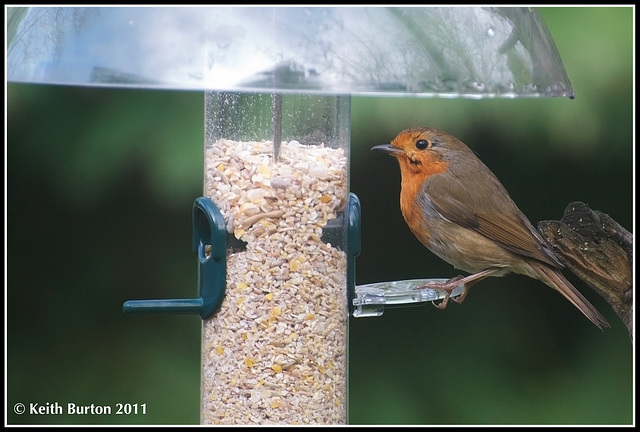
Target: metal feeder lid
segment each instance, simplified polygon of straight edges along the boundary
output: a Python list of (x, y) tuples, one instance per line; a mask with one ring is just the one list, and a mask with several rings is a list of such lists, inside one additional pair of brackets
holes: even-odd
[(208, 90), (369, 95), (412, 95), (430, 97), (522, 97), (575, 96), (553, 40), (535, 8), (517, 7), (310, 7), (8, 7), (7, 12), (7, 80), (15, 82), (189, 90)]

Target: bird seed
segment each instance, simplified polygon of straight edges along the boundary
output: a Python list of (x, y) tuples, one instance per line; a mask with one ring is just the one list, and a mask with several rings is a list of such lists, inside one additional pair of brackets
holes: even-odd
[(317, 145), (302, 145), (298, 141), (282, 142), (278, 162), (273, 162), (273, 144), (269, 141), (243, 142), (220, 139), (205, 149), (205, 195), (214, 201), (225, 219), (229, 233), (247, 244), (243, 250), (228, 254), (226, 294), (219, 312), (203, 322), (201, 410), (201, 423), (214, 425), (235, 424), (346, 424), (346, 374), (347, 328), (346, 257), (343, 245), (332, 245), (322, 241), (323, 228), (345, 210), (348, 195), (347, 160), (343, 150)]

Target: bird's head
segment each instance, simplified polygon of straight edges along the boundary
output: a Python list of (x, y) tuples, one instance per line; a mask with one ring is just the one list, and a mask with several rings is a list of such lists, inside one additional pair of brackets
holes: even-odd
[(455, 137), (437, 129), (425, 127), (407, 129), (399, 133), (390, 144), (377, 145), (371, 150), (383, 151), (395, 157), (399, 163), (403, 179), (418, 176), (426, 178), (431, 175), (445, 172), (450, 162), (450, 155), (458, 151), (469, 151), (468, 147)]

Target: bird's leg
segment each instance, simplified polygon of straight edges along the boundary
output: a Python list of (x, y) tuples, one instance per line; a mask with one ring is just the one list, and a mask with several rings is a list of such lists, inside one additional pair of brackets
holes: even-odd
[[(438, 304), (431, 302), (439, 309), (445, 309), (450, 298), (456, 303), (461, 304), (466, 297), (471, 286), (483, 279), (500, 270), (499, 268), (489, 268), (477, 273), (472, 274), (464, 277), (460, 275), (443, 282), (427, 282), (415, 289), (430, 288), (445, 291), (445, 296), (442, 302)], [(460, 285), (464, 285), (464, 289), (458, 298), (451, 297), (451, 292)]]

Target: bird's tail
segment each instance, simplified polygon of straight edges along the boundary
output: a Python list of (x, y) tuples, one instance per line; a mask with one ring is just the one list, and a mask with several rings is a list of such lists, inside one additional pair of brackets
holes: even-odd
[(589, 320), (599, 328), (610, 327), (609, 323), (583, 295), (565, 278), (559, 270), (552, 268), (547, 265), (537, 262), (528, 263), (535, 269), (539, 276), (540, 280), (558, 291), (586, 316)]

